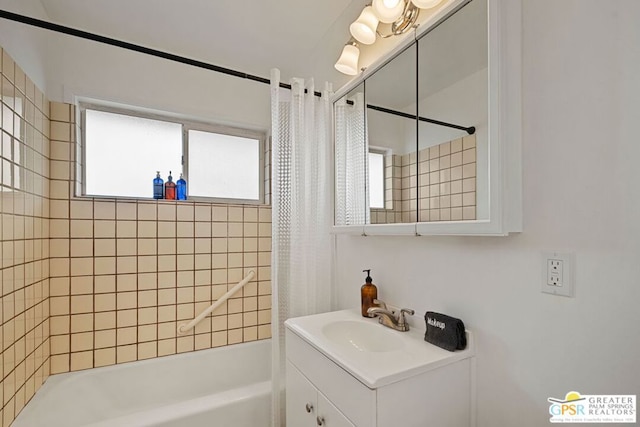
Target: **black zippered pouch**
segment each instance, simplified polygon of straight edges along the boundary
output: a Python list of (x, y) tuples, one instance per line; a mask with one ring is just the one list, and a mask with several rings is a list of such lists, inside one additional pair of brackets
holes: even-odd
[(435, 312), (426, 312), (425, 317), (426, 326), (425, 341), (449, 351), (462, 350), (466, 348), (466, 336), (464, 323), (459, 319)]

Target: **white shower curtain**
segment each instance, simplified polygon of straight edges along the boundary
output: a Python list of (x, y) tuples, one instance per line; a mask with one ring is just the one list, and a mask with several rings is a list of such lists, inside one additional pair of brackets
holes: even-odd
[(331, 204), (331, 119), (330, 86), (326, 84), (321, 98), (315, 97), (313, 80), (291, 79), (291, 90), (280, 88), (280, 70), (274, 69), (271, 74), (272, 156), (273, 173), (272, 228), (273, 245), (272, 266), (272, 279), (273, 405), (273, 427), (279, 427), (285, 425), (284, 412), (284, 322), (287, 318), (328, 311), (332, 308), (332, 279), (331, 256), (332, 240), (330, 229), (333, 218)]
[(335, 224), (340, 226), (347, 225), (360, 225), (369, 223), (370, 217), (368, 183), (368, 154), (369, 150), (365, 111), (364, 92), (357, 92), (354, 96), (344, 97), (337, 101), (335, 105), (335, 146), (336, 194), (335, 198), (336, 210)]

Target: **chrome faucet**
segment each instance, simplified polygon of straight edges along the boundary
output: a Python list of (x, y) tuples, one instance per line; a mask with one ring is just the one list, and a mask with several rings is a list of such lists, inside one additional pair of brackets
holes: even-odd
[(404, 308), (400, 310), (397, 318), (393, 311), (389, 310), (384, 302), (379, 300), (374, 300), (374, 304), (378, 304), (378, 307), (370, 307), (367, 311), (370, 317), (378, 317), (379, 323), (392, 329), (404, 332), (409, 330), (409, 325), (405, 319), (405, 314), (414, 315), (416, 311)]

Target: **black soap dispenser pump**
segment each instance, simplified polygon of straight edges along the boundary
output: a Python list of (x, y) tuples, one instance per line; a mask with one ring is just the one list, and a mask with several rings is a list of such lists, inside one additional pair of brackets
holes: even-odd
[(361, 311), (363, 317), (373, 317), (367, 313), (367, 312), (370, 307), (376, 307), (374, 300), (377, 300), (377, 287), (372, 283), (372, 279), (370, 276), (370, 269), (362, 270), (368, 274), (365, 280), (365, 284), (361, 287)]

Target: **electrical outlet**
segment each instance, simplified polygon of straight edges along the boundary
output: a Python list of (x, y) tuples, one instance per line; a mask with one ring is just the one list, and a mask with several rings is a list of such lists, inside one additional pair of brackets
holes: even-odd
[(547, 285), (552, 286), (563, 286), (563, 261), (558, 259), (547, 259)]
[(542, 255), (542, 276), (541, 291), (545, 293), (570, 297), (574, 297), (574, 263), (575, 257), (573, 253), (545, 252)]

